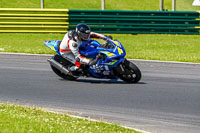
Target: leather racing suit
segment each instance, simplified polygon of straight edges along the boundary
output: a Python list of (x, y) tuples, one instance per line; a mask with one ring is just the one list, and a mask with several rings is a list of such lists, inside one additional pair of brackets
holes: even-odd
[[(78, 36), (75, 30), (71, 30), (67, 33), (66, 33), (60, 45), (60, 52), (62, 56), (62, 57), (66, 59), (76, 65), (73, 67), (71, 67), (71, 71), (73, 71), (77, 69), (82, 65), (80, 64), (85, 64), (89, 65), (91, 61), (91, 60), (85, 57), (82, 57), (79, 52), (79, 48), (82, 43), (83, 42), (78, 39)], [(93, 32), (90, 33), (90, 38), (93, 39), (93, 38), (96, 39), (101, 39), (105, 40), (109, 39), (105, 36), (104, 35)]]

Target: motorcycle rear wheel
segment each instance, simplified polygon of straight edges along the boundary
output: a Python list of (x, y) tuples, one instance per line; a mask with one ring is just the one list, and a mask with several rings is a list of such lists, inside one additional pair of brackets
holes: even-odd
[[(56, 74), (60, 77), (67, 80), (72, 80), (72, 81), (77, 79), (78, 78), (71, 75), (67, 75), (63, 73), (55, 67), (51, 65), (50, 65), (55, 74)], [(66, 67), (66, 66), (70, 66), (71, 64), (72, 63), (66, 60), (60, 56), (58, 55), (54, 55), (56, 56), (51, 57), (58, 62)]]

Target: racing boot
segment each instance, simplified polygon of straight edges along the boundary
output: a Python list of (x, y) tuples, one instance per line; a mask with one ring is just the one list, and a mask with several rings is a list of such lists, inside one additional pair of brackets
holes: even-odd
[(83, 68), (82, 70), (83, 67), (78, 67), (74, 65), (74, 66), (69, 67), (68, 70), (73, 73), (74, 72), (82, 72)]
[(75, 71), (79, 69), (80, 68), (76, 66), (72, 66), (67, 69), (72, 72)]

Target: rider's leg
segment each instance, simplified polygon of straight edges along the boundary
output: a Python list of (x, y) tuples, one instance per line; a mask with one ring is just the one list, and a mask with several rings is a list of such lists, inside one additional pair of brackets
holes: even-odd
[(74, 64), (74, 65), (68, 68), (70, 71), (75, 71), (80, 68), (81, 64), (82, 63), (80, 63), (75, 60), (75, 56), (70, 52), (65, 52), (65, 54), (62, 54), (62, 57)]

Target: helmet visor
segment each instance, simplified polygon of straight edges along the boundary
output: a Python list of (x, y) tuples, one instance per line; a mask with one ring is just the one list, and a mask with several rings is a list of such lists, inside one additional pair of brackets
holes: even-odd
[(90, 34), (88, 33), (81, 33), (80, 31), (79, 35), (82, 40), (88, 40), (90, 36)]

